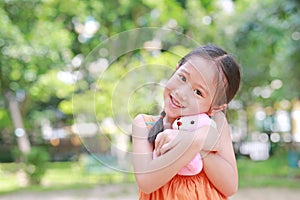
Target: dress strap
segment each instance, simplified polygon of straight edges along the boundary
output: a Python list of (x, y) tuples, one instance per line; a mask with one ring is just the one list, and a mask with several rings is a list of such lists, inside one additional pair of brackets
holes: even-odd
[(155, 123), (155, 121), (152, 117), (152, 116), (147, 115), (143, 115), (144, 120), (146, 125), (148, 129), (148, 130), (152, 130), (151, 129)]

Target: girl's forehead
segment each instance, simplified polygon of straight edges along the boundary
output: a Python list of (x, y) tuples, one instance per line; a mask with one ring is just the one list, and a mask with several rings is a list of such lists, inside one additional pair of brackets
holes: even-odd
[(219, 73), (216, 65), (214, 62), (214, 61), (204, 58), (200, 57), (195, 57), (195, 56), (190, 59), (184, 64), (183, 69), (190, 71), (190, 72), (197, 80), (197, 76), (198, 76), (202, 77), (198, 80), (203, 80), (201, 79), (207, 80), (208, 83), (212, 83), (217, 80), (217, 78)]

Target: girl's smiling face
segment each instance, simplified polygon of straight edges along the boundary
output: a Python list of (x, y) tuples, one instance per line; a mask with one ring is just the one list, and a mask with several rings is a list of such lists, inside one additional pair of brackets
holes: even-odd
[(219, 79), (219, 73), (213, 61), (197, 56), (193, 56), (177, 70), (167, 83), (164, 92), (164, 107), (166, 114), (170, 117), (176, 118), (180, 116), (184, 116), (197, 114), (202, 113), (209, 113), (211, 110), (213, 100), (216, 92)]

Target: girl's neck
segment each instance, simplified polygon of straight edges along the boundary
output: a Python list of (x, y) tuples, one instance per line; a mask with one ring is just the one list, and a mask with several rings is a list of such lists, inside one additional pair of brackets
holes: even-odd
[(172, 125), (175, 120), (175, 118), (171, 118), (166, 115), (164, 119), (164, 128), (167, 129), (171, 129), (172, 127)]

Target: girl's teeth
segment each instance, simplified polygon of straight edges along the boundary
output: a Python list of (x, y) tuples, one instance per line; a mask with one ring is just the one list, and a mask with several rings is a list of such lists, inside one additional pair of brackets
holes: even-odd
[(172, 97), (171, 99), (171, 103), (175, 106), (181, 108), (183, 107), (176, 99)]

